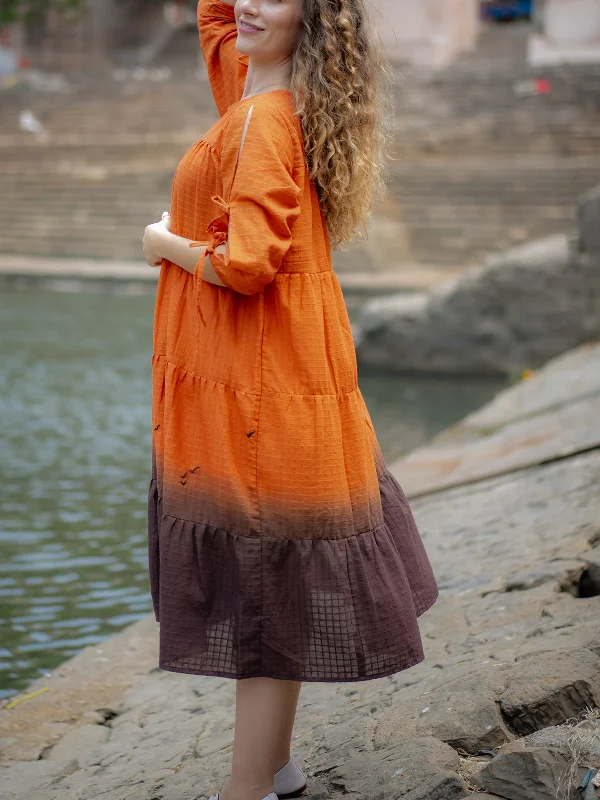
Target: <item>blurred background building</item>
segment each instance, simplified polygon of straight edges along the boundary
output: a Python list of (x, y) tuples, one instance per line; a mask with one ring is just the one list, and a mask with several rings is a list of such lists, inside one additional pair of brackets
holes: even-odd
[[(371, 240), (336, 255), (336, 266), (345, 286), (361, 292), (399, 285), (422, 288), (483, 260), (487, 254), (571, 226), (576, 196), (600, 181), (600, 0), (374, 0), (377, 20), (397, 72), (395, 160), (390, 164), (389, 195), (375, 210)], [(158, 0), (86, 0), (79, 11), (44, 10), (21, 25), (8, 26), (2, 31), (4, 72), (0, 118), (0, 140), (7, 167), (0, 178), (5, 225), (0, 234), (0, 253), (139, 261), (141, 230), (168, 207), (172, 174), (180, 156), (216, 118), (198, 43), (194, 2), (163, 3)]]
[[(390, 56), (394, 61), (411, 63), (425, 67), (441, 68), (453, 62), (458, 56), (475, 48), (482, 21), (509, 22), (532, 20), (534, 24), (529, 37), (529, 59), (531, 64), (586, 63), (600, 61), (600, 3), (596, 0), (418, 0), (374, 0), (372, 7)], [(86, 66), (107, 58), (142, 63), (151, 60), (168, 42), (177, 27), (194, 25), (196, 3), (191, 0), (83, 0), (78, 7), (54, 8), (38, 4), (35, 13), (30, 13), (26, 24), (13, 25), (3, 32), (2, 46), (23, 61), (48, 68), (64, 68)]]

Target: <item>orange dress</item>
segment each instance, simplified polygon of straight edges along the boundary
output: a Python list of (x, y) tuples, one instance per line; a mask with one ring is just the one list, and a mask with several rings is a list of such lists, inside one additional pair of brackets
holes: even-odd
[[(171, 209), (172, 232), (209, 245), (213, 266), (225, 287), (202, 281), (202, 261), (194, 275), (165, 260), (161, 268), (154, 319), (152, 476), (149, 492), (149, 553), (151, 588), (156, 618), (160, 621), (160, 667), (166, 670), (238, 678), (260, 676), (307, 681), (353, 681), (391, 675), (424, 659), (417, 619), (437, 599), (437, 585), (403, 491), (386, 467), (357, 380), (357, 366), (350, 324), (338, 279), (332, 269), (329, 243), (315, 185), (308, 178), (301, 130), (290, 91), (277, 90), (241, 100), (248, 61), (235, 51), (236, 29), (232, 6), (218, 1), (200, 0), (198, 11), (200, 38), (220, 119), (181, 159), (174, 178)], [(240, 157), (238, 151), (249, 108), (253, 108)], [(211, 252), (218, 243), (227, 241), (227, 256)]]

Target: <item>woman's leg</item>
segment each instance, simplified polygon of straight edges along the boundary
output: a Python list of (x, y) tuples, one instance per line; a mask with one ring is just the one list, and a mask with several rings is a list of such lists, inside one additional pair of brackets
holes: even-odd
[(274, 790), (274, 774), (289, 760), (292, 732), (301, 682), (259, 677), (238, 680), (236, 684), (236, 713), (234, 743), (231, 777), (221, 791), (221, 800), (261, 800)]

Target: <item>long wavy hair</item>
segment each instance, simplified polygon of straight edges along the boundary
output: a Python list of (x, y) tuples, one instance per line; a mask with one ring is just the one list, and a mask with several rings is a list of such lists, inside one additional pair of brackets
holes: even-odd
[(301, 123), (310, 177), (315, 182), (331, 245), (334, 250), (344, 243), (367, 237), (367, 225), (373, 202), (385, 194), (385, 170), (391, 133), (391, 69), (380, 38), (367, 12), (365, 0), (304, 0), (301, 33), (294, 55), (292, 89)]

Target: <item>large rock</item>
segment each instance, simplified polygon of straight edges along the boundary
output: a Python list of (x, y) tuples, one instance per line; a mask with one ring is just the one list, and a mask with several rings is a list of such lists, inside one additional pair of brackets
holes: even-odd
[(419, 704), (412, 703), (393, 706), (384, 713), (378, 722), (374, 738), (375, 748), (390, 746), (409, 735), (432, 736), (455, 748), (474, 754), (480, 750), (498, 747), (512, 738), (504, 723), (497, 700), (497, 695), (488, 681), (488, 675), (482, 670), (474, 674), (469, 674), (450, 681), (444, 680), (442, 685), (429, 690), (426, 696), (421, 696)]
[(575, 724), (564, 725), (545, 728), (527, 736), (522, 740), (527, 746), (546, 747), (560, 750), (566, 757), (571, 758), (577, 753), (580, 766), (584, 766), (588, 763), (597, 763), (600, 758), (600, 720), (592, 717)]
[(577, 210), (579, 233), (579, 247), (584, 252), (600, 254), (600, 186), (598, 186), (583, 195), (580, 199)]
[[(374, 731), (373, 744), (376, 749), (394, 747), (408, 736), (424, 737), (432, 736), (459, 750), (474, 754), (480, 750), (500, 747), (513, 738), (514, 734), (525, 735), (576, 717), (583, 709), (600, 706), (600, 657), (590, 649), (581, 646), (570, 650), (545, 650), (543, 640), (530, 655), (520, 657), (515, 664), (506, 664), (495, 670), (480, 668), (470, 674), (448, 680), (442, 670), (439, 676), (439, 685), (430, 687), (425, 694), (415, 697), (408, 693), (404, 693), (404, 702), (393, 705), (382, 714)], [(493, 630), (487, 629), (485, 642), (494, 640)], [(552, 739), (541, 743), (555, 748), (556, 741)], [(539, 643), (544, 632), (539, 628), (535, 637)], [(507, 630), (503, 625), (499, 630), (505, 640)], [(512, 625), (510, 629), (513, 634), (519, 627)]]
[[(465, 591), (487, 587), (502, 588), (506, 579), (520, 572), (526, 563), (531, 570), (551, 560), (570, 560), (571, 555), (582, 551), (598, 529), (598, 484), (600, 480), (600, 450), (567, 460), (554, 462), (541, 468), (530, 468), (519, 473), (475, 482), (470, 485), (417, 498), (412, 501), (417, 522), (434, 561), (434, 567), (438, 583), (445, 592)], [(410, 460), (394, 472), (401, 478), (401, 485), (419, 489), (419, 484), (415, 481), (411, 484)], [(521, 603), (517, 606), (525, 621), (529, 609)], [(462, 553), (462, 561), (458, 566), (452, 557), (455, 552)], [(427, 485), (435, 485), (432, 479)]]
[(600, 300), (600, 253), (579, 252), (565, 235), (557, 235), (520, 246), (488, 259), (485, 267), (471, 269), (428, 295), (401, 295), (373, 300), (366, 304), (359, 318), (356, 333), (358, 359), (363, 364), (399, 371), (457, 374), (508, 374), (528, 368), (535, 368), (568, 349), (600, 335), (600, 316), (596, 313)]
[(111, 729), (102, 724), (79, 726), (66, 734), (56, 746), (51, 749), (47, 757), (51, 761), (67, 763), (76, 763), (76, 769), (81, 769), (99, 764), (102, 759), (102, 745), (106, 743), (110, 737)]
[(580, 558), (586, 565), (579, 584), (579, 593), (581, 597), (591, 597), (600, 596), (600, 546), (580, 554)]
[(546, 727), (559, 724), (575, 717), (586, 708), (600, 706), (600, 657), (590, 650), (583, 648), (577, 650), (561, 652), (542, 652), (529, 655), (518, 661), (512, 670), (506, 690), (500, 695), (500, 706), (509, 726), (518, 734), (528, 734)]
[(427, 697), (427, 710), (419, 719), (417, 730), (422, 735), (428, 732), (454, 748), (477, 754), (478, 750), (495, 748), (510, 740), (511, 736), (502, 719), (494, 694), (485, 684), (484, 675), (475, 675), (446, 687), (442, 687)]
[(508, 800), (556, 800), (559, 785), (568, 767), (568, 759), (559, 751), (551, 748), (531, 747), (524, 746), (520, 741), (508, 745), (479, 772), (471, 779), (475, 784), (486, 790), (500, 795)]
[(473, 783), (511, 800), (531, 800), (539, 798), (554, 798), (567, 796), (574, 789), (582, 775), (590, 764), (596, 764), (600, 755), (600, 721), (592, 718), (575, 725), (564, 725), (546, 728), (503, 746), (497, 756), (472, 778)]

